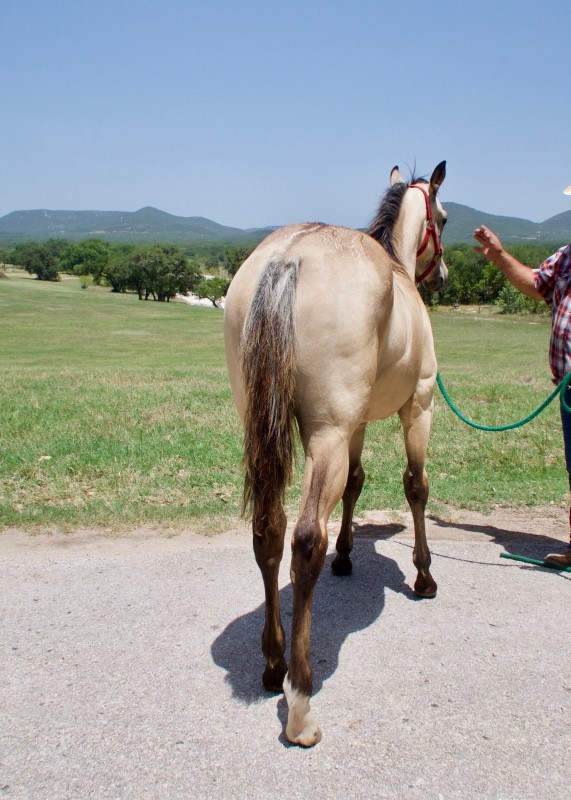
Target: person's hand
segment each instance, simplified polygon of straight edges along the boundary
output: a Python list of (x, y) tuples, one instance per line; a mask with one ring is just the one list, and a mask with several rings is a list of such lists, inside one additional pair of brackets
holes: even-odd
[(523, 264), (505, 250), (498, 236), (486, 227), (482, 225), (476, 229), (473, 235), (480, 245), (473, 249), (480, 252), (499, 269), (513, 286), (527, 296), (537, 299), (545, 299), (535, 286), (534, 270)]
[(481, 246), (475, 246), (475, 250), (482, 253), (487, 259), (495, 263), (501, 256), (504, 251), (503, 245), (497, 235), (483, 225), (476, 229), (473, 235), (475, 239), (479, 242)]

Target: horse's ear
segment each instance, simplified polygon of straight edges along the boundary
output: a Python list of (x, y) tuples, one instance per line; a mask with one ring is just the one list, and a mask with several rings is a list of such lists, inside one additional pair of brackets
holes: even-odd
[(430, 193), (435, 197), (437, 193), (446, 176), (446, 161), (442, 161), (437, 165), (432, 174), (430, 181)]
[(401, 183), (405, 182), (399, 170), (398, 166), (394, 166), (390, 174), (390, 182), (391, 186)]

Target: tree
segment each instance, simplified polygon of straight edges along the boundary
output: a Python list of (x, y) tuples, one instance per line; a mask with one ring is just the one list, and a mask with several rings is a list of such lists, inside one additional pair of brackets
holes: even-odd
[(550, 313), (550, 306), (543, 301), (525, 295), (513, 287), (507, 280), (494, 302), (500, 309), (502, 313), (507, 314), (530, 313), (528, 314), (546, 315)]
[(214, 277), (209, 279), (205, 278), (198, 283), (194, 290), (194, 294), (201, 299), (207, 299), (212, 302), (215, 308), (218, 308), (221, 300), (226, 294), (231, 281), (217, 277)]
[(138, 296), (140, 300), (147, 300), (152, 293), (155, 300), (154, 289), (155, 281), (153, 260), (151, 256), (150, 248), (146, 247), (144, 248), (133, 248), (125, 261), (125, 267), (128, 278), (127, 279), (128, 288), (137, 292)]
[(63, 255), (60, 264), (60, 271), (69, 272), (78, 275), (92, 275), (96, 283), (99, 282), (109, 261), (110, 251), (110, 245), (106, 242), (97, 238), (91, 238), (81, 242), (69, 245)]
[(232, 277), (235, 275), (239, 268), (252, 252), (256, 248), (253, 246), (239, 246), (228, 248), (224, 251), (225, 265), (228, 272)]
[(196, 264), (190, 261), (178, 247), (171, 245), (154, 245), (156, 246), (138, 248), (131, 252), (124, 264), (128, 276), (126, 287), (137, 292), (140, 300), (148, 300), (150, 296), (160, 302), (167, 302), (178, 294), (187, 294), (193, 290), (200, 280), (200, 272)]
[(189, 261), (178, 247), (171, 245), (156, 245), (151, 250), (154, 279), (153, 289), (156, 294), (157, 300), (161, 302), (166, 300), (167, 302), (178, 294), (187, 294), (193, 291), (200, 280), (200, 271), (194, 263)]
[(59, 281), (59, 265), (61, 257), (68, 245), (65, 239), (51, 239), (42, 243), (30, 243), (17, 245), (11, 253), (11, 259), (13, 264), (23, 267), (29, 274), (36, 274), (38, 280), (49, 281)]
[(106, 266), (99, 276), (97, 277), (96, 282), (104, 281), (111, 286), (111, 291), (115, 293), (125, 292), (130, 286), (130, 272), (128, 264), (128, 259), (135, 250), (135, 246), (126, 244), (128, 245), (118, 245), (111, 248)]
[(448, 281), (440, 295), (440, 301), (444, 304), (469, 304), (478, 302), (476, 287), (478, 283), (482, 278), (482, 271), (487, 262), (485, 258), (468, 245), (461, 244), (446, 248), (444, 256), (449, 272)]
[(480, 277), (475, 285), (474, 290), (475, 295), (473, 302), (480, 304), (489, 304), (495, 302), (499, 294), (506, 286), (507, 280), (501, 271), (491, 263), (488, 262), (483, 265)]
[(121, 293), (126, 291), (129, 285), (129, 280), (130, 276), (128, 268), (125, 262), (120, 260), (119, 261), (111, 260), (106, 269), (104, 274), (105, 280), (111, 287), (111, 291), (114, 293)]

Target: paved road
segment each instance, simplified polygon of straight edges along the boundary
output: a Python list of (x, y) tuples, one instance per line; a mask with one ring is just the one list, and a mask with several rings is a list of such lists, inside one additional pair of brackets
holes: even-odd
[[(310, 751), (289, 746), (284, 737), (285, 708), (283, 698), (269, 695), (261, 687), (262, 586), (244, 529), (208, 539), (187, 533), (169, 540), (143, 531), (117, 539), (84, 535), (32, 538), (9, 532), (0, 535), (1, 658), (0, 753), (0, 798), (61, 799), (272, 798), (398, 800), (568, 798), (571, 760), (571, 575), (529, 567), (498, 558), (503, 549), (538, 556), (560, 543), (537, 534), (537, 519), (509, 530), (482, 523), (431, 524), (429, 532), (439, 596), (433, 601), (416, 601), (410, 589), (414, 576), (410, 519), (391, 525), (380, 514), (358, 524), (352, 577), (333, 578), (329, 558), (317, 590), (314, 619), (315, 709), (324, 740)], [(287, 629), (292, 591), (284, 563), (281, 592)]]

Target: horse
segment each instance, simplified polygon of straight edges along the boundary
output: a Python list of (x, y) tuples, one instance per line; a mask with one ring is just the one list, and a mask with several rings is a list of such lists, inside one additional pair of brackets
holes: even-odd
[[(434, 597), (438, 588), (430, 572), (431, 559), (425, 532), (425, 510), (429, 489), (425, 461), (433, 410), (433, 397), (437, 368), (430, 320), (417, 287), (421, 282), (430, 290), (440, 290), (448, 276), (440, 240), (447, 215), (436, 195), (447, 173), (444, 160), (435, 168), (429, 181), (412, 178), (407, 184), (396, 166), (390, 174), (390, 185), (367, 232), (319, 223), (294, 224), (277, 230), (260, 243), (235, 274), (226, 296), (224, 326), (226, 359), (232, 393), (244, 427), (244, 478), (243, 512), (251, 516), (254, 554), (264, 583), (265, 613), (262, 644), (265, 666), (262, 681), (267, 690), (285, 693), (288, 705), (286, 735), (290, 742), (309, 748), (320, 740), (321, 733), (311, 709), (312, 679), (310, 640), (313, 593), (328, 547), (327, 523), (332, 510), (342, 499), (342, 520), (331, 570), (340, 577), (351, 573), (352, 517), (365, 477), (361, 457), (367, 422), (398, 414), (403, 428), (407, 465), (403, 476), (404, 492), (413, 514), (415, 541), (412, 560), (417, 570), (414, 592), (424, 598)], [(296, 427), (306, 456), (299, 515), (292, 535), (290, 577), (294, 589), (289, 668), (285, 660), (286, 640), (280, 612), (278, 577), (286, 529), (284, 494), (292, 475)]]

